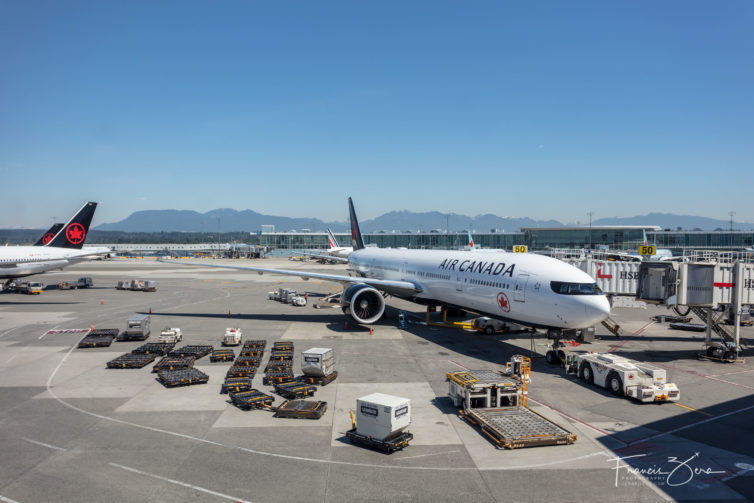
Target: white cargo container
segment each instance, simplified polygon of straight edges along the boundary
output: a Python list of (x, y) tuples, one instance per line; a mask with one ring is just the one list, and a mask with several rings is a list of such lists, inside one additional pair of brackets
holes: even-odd
[(322, 377), (332, 374), (334, 370), (334, 354), (332, 348), (312, 348), (302, 352), (301, 365), (303, 374), (311, 376)]
[(374, 393), (357, 399), (356, 422), (356, 429), (358, 434), (380, 440), (386, 440), (404, 430), (411, 423), (410, 404), (410, 399), (379, 393)]

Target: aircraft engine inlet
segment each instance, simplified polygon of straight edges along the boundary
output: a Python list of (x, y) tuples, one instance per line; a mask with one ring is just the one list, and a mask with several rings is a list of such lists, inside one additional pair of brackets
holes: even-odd
[(343, 308), (344, 312), (350, 315), (356, 321), (361, 324), (370, 324), (375, 322), (380, 319), (385, 310), (385, 303), (384, 298), (378, 290), (365, 284), (357, 284), (344, 289), (343, 296)]

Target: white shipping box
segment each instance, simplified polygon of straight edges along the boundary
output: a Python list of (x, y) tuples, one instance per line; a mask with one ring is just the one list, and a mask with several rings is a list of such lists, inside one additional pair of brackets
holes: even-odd
[(357, 433), (380, 440), (384, 440), (400, 432), (411, 423), (410, 404), (410, 399), (379, 393), (374, 393), (357, 399), (356, 422)]
[(312, 348), (302, 352), (301, 365), (303, 374), (313, 376), (322, 377), (331, 374), (334, 370), (334, 354), (332, 348)]

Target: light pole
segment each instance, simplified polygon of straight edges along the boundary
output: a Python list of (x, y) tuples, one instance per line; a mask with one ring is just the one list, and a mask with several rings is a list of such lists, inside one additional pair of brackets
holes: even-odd
[(586, 214), (589, 216), (589, 248), (591, 254), (592, 244), (592, 221), (593, 213), (594, 212), (590, 211)]

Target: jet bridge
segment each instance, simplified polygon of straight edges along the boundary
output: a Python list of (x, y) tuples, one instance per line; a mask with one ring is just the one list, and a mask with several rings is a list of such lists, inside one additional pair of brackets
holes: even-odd
[[(648, 303), (672, 306), (687, 306), (701, 319), (707, 324), (706, 335), (706, 356), (719, 358), (728, 361), (736, 360), (741, 350), (748, 346), (740, 340), (740, 331), (742, 307), (754, 305), (754, 263), (737, 260), (733, 262), (693, 262), (689, 263), (667, 262), (645, 262), (640, 265), (636, 299)], [(734, 326), (732, 330), (721, 323), (723, 316), (715, 316), (715, 312), (721, 307), (734, 309)], [(711, 342), (712, 331), (720, 337), (721, 342)]]

